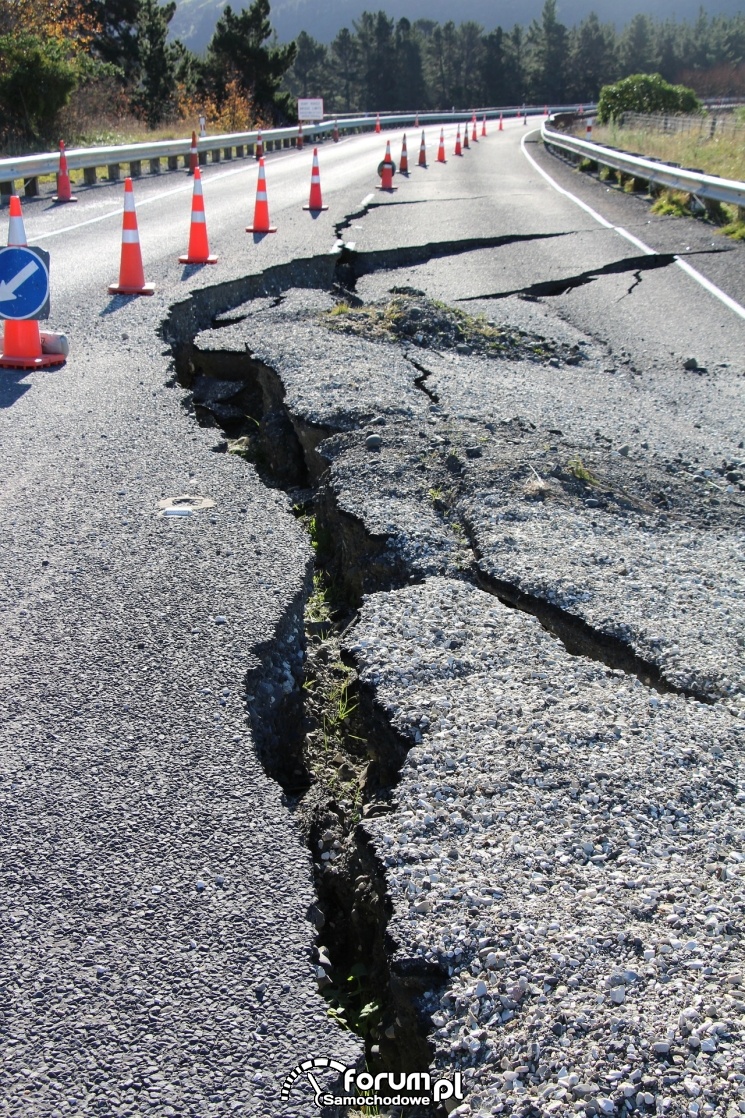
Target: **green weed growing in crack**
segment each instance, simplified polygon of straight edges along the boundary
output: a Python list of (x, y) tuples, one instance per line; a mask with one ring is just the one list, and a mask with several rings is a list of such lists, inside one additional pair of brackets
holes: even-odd
[(322, 572), (316, 570), (313, 574), (313, 590), (306, 603), (306, 620), (313, 623), (322, 623), (331, 621), (331, 605), (329, 588)]
[(342, 1027), (361, 1036), (375, 1038), (379, 1034), (382, 1022), (382, 1008), (379, 1002), (373, 997), (368, 969), (363, 962), (354, 964), (346, 974), (339, 975), (336, 983), (325, 988), (323, 992), (326, 999), (330, 1004), (327, 1013)]
[(583, 481), (592, 486), (600, 485), (600, 481), (583, 463), (580, 457), (578, 456), (568, 460), (567, 464), (567, 468), (570, 473), (579, 480)]

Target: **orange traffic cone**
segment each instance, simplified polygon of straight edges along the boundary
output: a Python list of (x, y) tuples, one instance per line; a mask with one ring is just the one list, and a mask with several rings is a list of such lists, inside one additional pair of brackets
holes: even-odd
[(586, 140), (591, 141), (592, 139), (592, 119), (589, 117), (586, 126), (586, 134), (585, 136)]
[(60, 167), (57, 177), (57, 193), (52, 199), (53, 202), (58, 203), (77, 202), (77, 197), (72, 195), (71, 190), (71, 185), (67, 165), (64, 141), (60, 141)]
[(467, 122), (464, 127), (463, 144), (463, 149), (470, 149), (469, 136), (469, 130)]
[(303, 207), (304, 210), (315, 212), (329, 209), (322, 202), (322, 196), (317, 148), (314, 147), (312, 168), (309, 204)]
[(390, 141), (387, 141), (385, 156), (383, 161), (379, 167), (379, 172), (381, 176), (381, 184), (379, 190), (393, 192), (393, 181), (394, 167), (390, 151)]
[[(13, 368), (33, 368), (48, 367), (63, 364), (65, 360), (65, 354), (43, 354), (42, 350), (39, 321), (35, 319), (17, 320), (6, 319), (5, 323), (0, 360), (0, 367)], [(26, 237), (20, 200), (14, 194), (10, 199), (10, 214), (8, 240), (8, 247), (27, 247)]]
[(460, 131), (460, 127), (458, 124), (457, 130), (454, 153), (455, 156), (462, 156), (461, 135)]
[(257, 139), (255, 147), (255, 158), (258, 160), (264, 157), (264, 148), (262, 135), (261, 130), (258, 130)]
[(441, 129), (441, 132), (439, 144), (438, 151), (436, 159), (438, 162), (445, 163), (446, 161), (444, 145), (444, 129)]
[(302, 123), (299, 123), (298, 133), (296, 142), (296, 146), (297, 150), (302, 150), (303, 146), (303, 136)]
[(194, 130), (192, 134), (192, 139), (189, 157), (189, 167), (188, 174), (193, 175), (195, 170), (199, 164), (196, 133)]
[(503, 117), (501, 112), (500, 113), (498, 130), (501, 131), (499, 132), (503, 131)]
[(477, 126), (476, 117), (474, 113), (472, 120), (472, 133), (471, 140), (474, 144), (478, 142)]
[(419, 127), (419, 115), (417, 111), (415, 118), (414, 127), (418, 129)]
[(418, 165), (421, 167), (427, 167), (426, 155), (425, 134), (422, 130), (420, 149), (418, 161)]
[(486, 117), (484, 113), (482, 124), (481, 136), (485, 138), (487, 134), (486, 125)]
[(339, 135), (338, 122), (336, 119), (334, 123), (333, 136), (333, 142), (339, 142)]
[(265, 174), (264, 159), (262, 158), (259, 163), (258, 181), (253, 225), (246, 228), (246, 232), (261, 233), (273, 233), (277, 231), (276, 227), (270, 226)]
[(217, 257), (209, 254), (209, 249), (200, 169), (196, 168), (194, 174), (194, 181), (189, 241), (187, 254), (179, 257), (179, 262), (185, 264), (217, 264)]
[(375, 131), (378, 135), (381, 132), (380, 117), (379, 113), (376, 114), (376, 120)]
[(403, 134), (402, 147), (399, 165), (399, 172), (403, 174), (409, 174), (408, 163), (408, 156), (407, 149), (406, 134)]
[(122, 233), (122, 243), (119, 282), (108, 287), (109, 294), (153, 295), (154, 286), (145, 282), (133, 193), (132, 180), (128, 176), (125, 180), (125, 188)]

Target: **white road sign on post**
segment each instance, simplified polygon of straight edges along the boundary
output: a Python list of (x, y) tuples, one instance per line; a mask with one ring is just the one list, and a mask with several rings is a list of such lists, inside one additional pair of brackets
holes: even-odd
[(298, 101), (298, 120), (302, 122), (305, 121), (322, 121), (324, 113), (323, 106), (323, 98), (318, 98), (314, 99), (310, 98), (300, 98)]

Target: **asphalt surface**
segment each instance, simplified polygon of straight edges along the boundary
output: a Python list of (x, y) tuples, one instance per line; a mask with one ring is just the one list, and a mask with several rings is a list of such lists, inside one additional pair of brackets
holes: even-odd
[[(222, 257), (217, 268), (179, 268), (188, 233), (190, 184), (184, 175), (140, 180), (135, 186), (146, 275), (158, 288), (152, 299), (109, 299), (104, 291), (117, 272), (122, 187), (100, 185), (63, 211), (40, 201), (25, 207), (28, 239), (52, 251), (52, 321), (71, 336), (71, 357), (60, 372), (0, 374), (3, 434), (3, 843), (8, 923), (3, 954), (11, 1051), (1, 1092), (7, 1114), (318, 1114), (300, 1079), (288, 1111), (278, 1099), (284, 1077), (308, 1055), (354, 1062), (361, 1045), (331, 1025), (313, 981), (310, 866), (280, 795), (255, 756), (243, 698), (259, 677), (276, 700), (301, 677), (300, 616), (310, 574), (311, 551), (282, 494), (263, 485), (250, 465), (220, 453), (221, 433), (196, 426), (157, 331), (174, 301), (203, 288), (328, 252), (345, 217), (344, 240), (356, 242), (359, 296), (369, 301), (403, 282), (443, 299), (567, 346), (585, 343), (593, 390), (572, 374), (556, 392), (542, 368), (528, 398), (513, 369), (514, 408), (501, 387), (485, 392), (483, 370), (462, 357), (463, 368), (427, 353), (442, 397), (438, 408), (415, 384), (415, 372), (361, 341), (345, 342), (308, 322), (329, 304), (328, 295), (288, 297), (285, 311), (245, 307), (247, 321), (200, 337), (199, 346), (253, 351), (280, 373), (292, 418), (348, 433), (336, 452), (330, 487), (369, 529), (395, 537), (394, 552), (413, 577), (455, 573), (466, 558), (420, 486), (407, 503), (374, 471), (356, 470), (365, 457), (353, 434), (382, 412), (397, 478), (419, 459), (405, 446), (413, 426), (464, 445), (467, 425), (526, 417), (553, 446), (586, 455), (601, 428), (618, 466), (623, 444), (641, 474), (681, 458), (703, 476), (739, 451), (744, 342), (741, 319), (672, 263), (643, 268), (642, 251), (555, 192), (524, 158), (519, 124), (456, 159), (396, 178), (396, 194), (371, 198), (381, 138), (366, 136), (321, 148), (321, 179), (329, 211), (314, 219), (304, 212), (312, 153), (278, 153), (266, 160), (270, 213), (280, 232), (260, 239), (242, 232), (252, 215), (256, 170), (251, 162), (207, 169), (204, 180), (210, 247)], [(745, 299), (744, 255), (698, 223), (653, 220), (643, 200), (602, 190), (603, 215), (662, 253), (695, 251), (695, 266), (742, 304)], [(526, 144), (555, 178), (599, 208), (598, 187)], [(163, 517), (159, 502), (187, 494), (215, 502), (184, 517)], [(427, 507), (433, 537), (410, 551), (411, 526)], [(736, 558), (717, 559), (698, 575), (720, 587)], [(710, 532), (724, 538), (731, 493), (711, 515)], [(448, 241), (448, 256), (428, 260), (422, 245)], [(737, 666), (717, 655), (713, 658), (730, 684)], [(213, 307), (229, 310), (232, 293), (209, 295)], [(718, 627), (735, 640), (737, 619), (731, 614)], [(409, 247), (411, 268), (389, 276)], [(480, 561), (489, 575), (490, 545), (481, 541)], [(686, 629), (682, 660), (697, 651)], [(499, 247), (478, 247), (481, 238), (504, 238)], [(478, 477), (457, 501), (480, 493)], [(692, 356), (706, 375), (683, 368)], [(676, 631), (662, 637), (682, 648)]]

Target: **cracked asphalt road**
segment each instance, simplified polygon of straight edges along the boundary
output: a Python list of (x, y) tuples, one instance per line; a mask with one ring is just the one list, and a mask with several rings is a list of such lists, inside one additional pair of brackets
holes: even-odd
[[(120, 187), (96, 187), (71, 216), (39, 202), (25, 208), (29, 241), (53, 250), (53, 324), (71, 334), (72, 358), (57, 374), (2, 375), (3, 546), (3, 876), (7, 904), (3, 959), (8, 1057), (1, 1104), (12, 1115), (171, 1113), (280, 1115), (279, 1087), (295, 1063), (316, 1051), (352, 1062), (361, 1052), (356, 1040), (333, 1029), (313, 986), (310, 868), (276, 788), (256, 761), (242, 703), (246, 678), (268, 647), (289, 686), (301, 673), (298, 627), (311, 553), (281, 494), (265, 489), (250, 466), (218, 453), (215, 432), (198, 428), (184, 408), (156, 330), (183, 294), (329, 251), (335, 221), (359, 210), (344, 237), (357, 243), (361, 298), (382, 298), (392, 281), (378, 270), (405, 262), (411, 284), (446, 302), (504, 293), (498, 306), (516, 327), (587, 348), (593, 384), (575, 378), (555, 401), (552, 383), (527, 383), (516, 368), (495, 386), (480, 368), (417, 352), (439, 405), (418, 388), (413, 375), (357, 342), (340, 358), (320, 330), (289, 319), (254, 316), (215, 334), (219, 348), (248, 345), (281, 371), (291, 412), (347, 432), (335, 448), (331, 486), (379, 534), (397, 537), (408, 578), (445, 573), (455, 602), (469, 549), (416, 486), (404, 495), (397, 488), (421, 459), (407, 439), (450, 438), (461, 470), (474, 461), (472, 494), (490, 455), (469, 459), (471, 414), (501, 452), (500, 431), (515, 448), (529, 445), (515, 416), (525, 416), (554, 445), (581, 450), (591, 468), (598, 426), (613, 451), (626, 444), (643, 473), (681, 459), (676, 486), (700, 476), (713, 540), (728, 546), (727, 511), (737, 494), (708, 498), (712, 467), (738, 451), (744, 345), (740, 323), (678, 270), (655, 265), (629, 293), (627, 260), (640, 272), (636, 253), (548, 188), (523, 162), (516, 129), (482, 143), (468, 158), (397, 179), (397, 194), (362, 215), (379, 141), (365, 136), (321, 151), (321, 173), (329, 214), (313, 222), (299, 210), (308, 190), (293, 153), (267, 161), (270, 209), (282, 235), (253, 244), (234, 235), (252, 207), (256, 168), (246, 164), (204, 175), (211, 246), (223, 256), (221, 275), (173, 267), (186, 241), (190, 189), (183, 179), (142, 180), (137, 189), (146, 274), (160, 288), (153, 300), (107, 300), (104, 292), (118, 266)], [(742, 301), (742, 248), (709, 256), (713, 234), (695, 223), (651, 222), (640, 199), (608, 196), (611, 218), (671, 254), (686, 240), (714, 279)], [(381, 412), (392, 435), (380, 456), (395, 476), (382, 492), (358, 429)], [(186, 492), (211, 497), (215, 510), (172, 519), (158, 517), (158, 501)], [(702, 584), (740, 570), (727, 554), (693, 548)], [(537, 304), (518, 298), (536, 284), (567, 283), (566, 275), (598, 277)], [(732, 726), (718, 684), (738, 681), (714, 647), (716, 715)], [(484, 566), (505, 551), (472, 516)], [(670, 675), (700, 652), (686, 635), (670, 658)], [(587, 505), (571, 492), (566, 506), (585, 538)], [(463, 251), (443, 257), (421, 245), (458, 242)], [(318, 1113), (298, 1087), (292, 1114)], [(211, 306), (228, 311), (231, 295), (217, 288)], [(580, 192), (598, 189), (582, 182), (552, 161)], [(421, 540), (411, 536), (412, 517), (426, 526)], [(695, 499), (672, 488), (669, 505)], [(682, 369), (692, 355), (706, 374)], [(494, 315), (492, 297), (473, 308)], [(722, 618), (723, 636), (734, 631), (734, 618)], [(553, 562), (557, 540), (543, 534)], [(170, 220), (179, 199), (182, 225)]]

